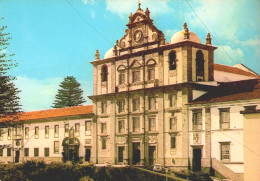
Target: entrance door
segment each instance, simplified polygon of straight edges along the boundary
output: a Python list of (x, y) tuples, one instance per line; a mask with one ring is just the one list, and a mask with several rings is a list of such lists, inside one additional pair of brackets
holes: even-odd
[(140, 143), (133, 143), (133, 164), (136, 165), (138, 163), (140, 163)]
[(72, 160), (74, 155), (72, 154), (74, 154), (74, 150), (73, 149), (69, 149), (69, 153), (68, 158), (70, 159), (67, 159), (71, 161)]
[(193, 149), (193, 171), (201, 171), (201, 149), (199, 148), (195, 148), (197, 149)]
[(156, 147), (154, 146), (149, 146), (149, 165), (154, 165), (154, 164), (156, 157)]
[(91, 149), (90, 148), (86, 148), (85, 153), (85, 161), (89, 162), (90, 161), (91, 153)]
[(19, 163), (20, 151), (15, 151), (15, 163)]
[(118, 162), (123, 162), (124, 146), (123, 148), (123, 146), (119, 146), (118, 149)]

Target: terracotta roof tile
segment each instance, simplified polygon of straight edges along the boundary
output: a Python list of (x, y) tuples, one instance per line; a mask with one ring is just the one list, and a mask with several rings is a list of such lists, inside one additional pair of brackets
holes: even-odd
[[(42, 119), (60, 117), (67, 116), (84, 115), (93, 114), (92, 108), (94, 107), (91, 105), (85, 105), (83, 106), (78, 106), (72, 107), (60, 108), (45, 110), (29, 112), (20, 113), (19, 116), (19, 121), (32, 120)], [(0, 121), (1, 122), (3, 122), (4, 118), (3, 117)]]
[(195, 100), (188, 104), (196, 104), (200, 103), (201, 104), (205, 103), (224, 102), (238, 100), (239, 100), (260, 99), (260, 79), (252, 79), (248, 80), (244, 80), (242, 81), (230, 82), (222, 83), (217, 87), (211, 90), (207, 93)]
[(260, 78), (260, 76), (254, 74), (243, 70), (236, 67), (232, 67), (230, 66), (218, 64), (215, 63), (214, 66), (214, 70), (217, 71), (227, 72), (230, 73), (242, 75), (249, 76), (257, 78)]

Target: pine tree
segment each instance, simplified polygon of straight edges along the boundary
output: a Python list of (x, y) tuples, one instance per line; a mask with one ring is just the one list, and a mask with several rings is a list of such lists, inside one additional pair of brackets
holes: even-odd
[[(7, 48), (10, 43), (9, 44), (10, 36), (9, 38), (10, 33), (5, 33), (6, 26), (2, 26), (1, 28), (0, 26), (0, 118), (5, 117), (5, 120), (10, 121), (14, 121), (18, 118), (17, 113), (21, 112), (20, 111), (19, 99), (18, 93), (20, 92), (15, 86), (13, 82), (15, 78), (8, 75), (7, 76), (7, 71), (12, 68), (17, 66), (17, 65), (16, 61), (11, 58), (15, 55), (7, 53)], [(3, 20), (3, 17), (0, 21)]]
[(76, 106), (80, 105), (85, 102), (85, 99), (83, 97), (83, 91), (80, 87), (80, 83), (78, 83), (74, 76), (68, 76), (64, 78), (64, 79), (59, 86), (60, 86), (60, 89), (58, 89), (58, 92), (56, 96), (55, 97), (54, 106), (52, 107), (56, 108), (60, 108), (67, 107)]

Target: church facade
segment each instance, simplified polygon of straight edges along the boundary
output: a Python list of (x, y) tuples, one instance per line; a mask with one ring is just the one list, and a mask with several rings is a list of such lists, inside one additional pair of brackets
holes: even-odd
[(246, 105), (260, 109), (260, 89), (259, 75), (241, 64), (232, 67), (214, 63), (214, 51), (218, 47), (212, 46), (210, 34), (205, 35), (205, 44), (201, 43), (200, 38), (190, 30), (185, 22), (182, 30), (174, 34), (168, 43), (165, 39), (163, 32), (157, 29), (153, 23), (148, 7), (144, 12), (139, 5), (137, 11), (129, 16), (129, 20), (125, 34), (120, 40), (116, 41), (115, 46), (109, 49), (102, 60), (98, 50), (95, 55), (95, 60), (91, 62), (93, 66), (93, 95), (88, 97), (92, 100), (93, 105), (82, 106), (23, 113), (20, 118), (21, 124), (13, 127), (7, 128), (4, 120), (0, 120), (0, 160), (4, 162), (20, 162), (32, 159), (43, 160), (48, 162), (57, 161), (71, 161), (77, 156), (84, 162), (134, 165), (153, 165), (159, 163), (177, 170), (182, 169), (189, 169), (210, 172), (211, 167), (225, 177), (240, 181), (243, 177), (244, 163), (243, 155), (244, 151), (243, 140), (243, 117), (240, 113)]

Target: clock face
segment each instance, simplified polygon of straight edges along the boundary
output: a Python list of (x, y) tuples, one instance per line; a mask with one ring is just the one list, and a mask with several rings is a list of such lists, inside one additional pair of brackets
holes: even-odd
[(143, 37), (143, 32), (140, 30), (136, 30), (134, 33), (134, 40), (136, 43), (140, 43), (142, 41)]

